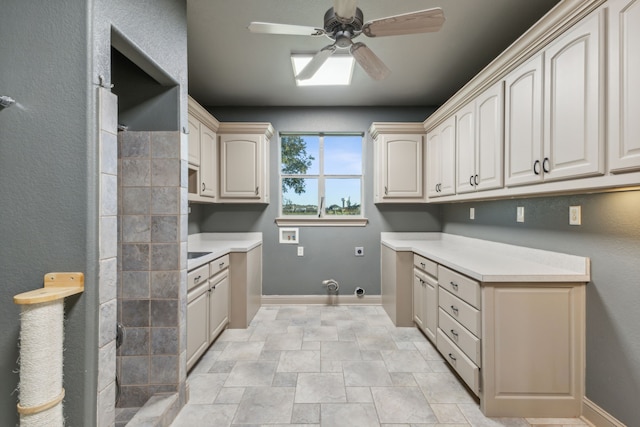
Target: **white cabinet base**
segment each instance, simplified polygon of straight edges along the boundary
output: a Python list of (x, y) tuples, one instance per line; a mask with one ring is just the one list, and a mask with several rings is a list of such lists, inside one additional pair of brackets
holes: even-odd
[(483, 389), (481, 397), (481, 409), (487, 417), (543, 417), (568, 418), (580, 416), (584, 392), (585, 360), (585, 283), (559, 283), (539, 284), (518, 283), (514, 284), (483, 284), (483, 358)]

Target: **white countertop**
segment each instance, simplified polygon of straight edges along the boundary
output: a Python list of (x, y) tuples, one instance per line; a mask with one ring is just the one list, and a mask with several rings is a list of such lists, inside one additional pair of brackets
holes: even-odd
[(582, 257), (555, 252), (535, 249), (442, 233), (400, 233), (382, 232), (380, 243), (396, 251), (411, 251), (482, 282), (590, 282), (590, 259)]
[(221, 256), (223, 256), (231, 252), (247, 252), (256, 247), (262, 244), (262, 232), (249, 232), (247, 233), (202, 233), (189, 235), (187, 244), (188, 252), (212, 252), (209, 254), (198, 258), (187, 260), (187, 269), (191, 270), (207, 263)]

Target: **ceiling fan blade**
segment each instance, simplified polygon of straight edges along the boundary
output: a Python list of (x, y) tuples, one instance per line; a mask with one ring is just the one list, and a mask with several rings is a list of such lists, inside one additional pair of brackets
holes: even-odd
[(365, 23), (362, 30), (364, 34), (370, 37), (376, 37), (398, 35), (402, 35), (431, 32), (435, 32), (440, 30), (445, 20), (444, 14), (441, 8), (430, 9), (419, 11), (378, 19)]
[(333, 7), (335, 15), (342, 21), (350, 22), (356, 13), (357, 0), (334, 0), (334, 7)]
[(350, 51), (357, 62), (372, 79), (379, 80), (384, 80), (390, 73), (389, 68), (383, 63), (381, 59), (370, 50), (365, 44), (360, 42), (352, 44)]
[(324, 48), (316, 54), (306, 66), (300, 71), (296, 77), (297, 80), (306, 80), (312, 78), (321, 67), (326, 61), (336, 50), (336, 45), (331, 45)]
[(325, 31), (322, 29), (306, 26), (258, 22), (251, 22), (248, 28), (252, 33), (256, 33), (280, 35), (295, 35), (318, 36), (324, 35)]

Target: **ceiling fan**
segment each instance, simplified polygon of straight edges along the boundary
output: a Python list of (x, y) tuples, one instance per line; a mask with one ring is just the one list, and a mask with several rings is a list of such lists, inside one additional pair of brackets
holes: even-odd
[(390, 70), (378, 56), (362, 42), (356, 42), (352, 40), (362, 34), (369, 37), (376, 37), (433, 32), (439, 31), (445, 20), (442, 8), (434, 8), (372, 20), (364, 23), (362, 10), (357, 7), (357, 0), (334, 0), (334, 6), (325, 13), (323, 28), (295, 25), (258, 22), (253, 22), (247, 27), (251, 32), (256, 33), (284, 35), (326, 36), (334, 42), (320, 50), (295, 78), (299, 80), (305, 80), (311, 78), (337, 49), (348, 49), (357, 62), (372, 79), (381, 80), (389, 76)]

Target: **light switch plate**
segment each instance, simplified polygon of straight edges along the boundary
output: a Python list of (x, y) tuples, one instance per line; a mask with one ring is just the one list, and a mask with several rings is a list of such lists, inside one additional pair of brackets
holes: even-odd
[(475, 218), (475, 208), (471, 207), (473, 208), (470, 208), (469, 214), (469, 218), (472, 220), (476, 219)]
[(301, 257), (304, 256), (304, 247), (302, 246), (298, 246), (297, 249), (297, 256)]
[(581, 206), (570, 206), (569, 209), (569, 224), (572, 225), (581, 225)]
[(523, 223), (525, 222), (524, 215), (524, 207), (520, 206), (518, 207), (517, 208), (517, 222)]

